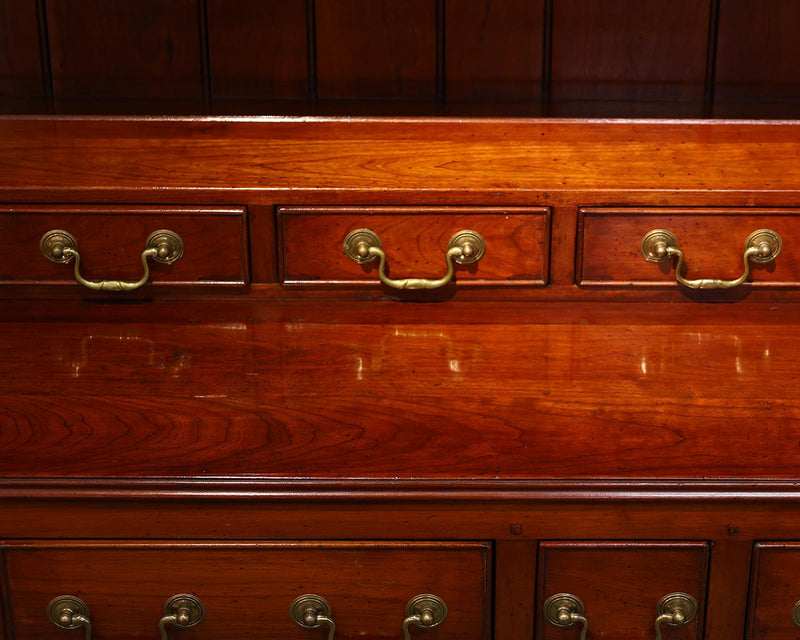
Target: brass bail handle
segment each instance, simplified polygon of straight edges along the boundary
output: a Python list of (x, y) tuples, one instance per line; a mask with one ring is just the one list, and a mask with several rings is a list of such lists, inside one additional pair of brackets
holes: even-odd
[(733, 280), (711, 279), (701, 279), (689, 280), (684, 277), (685, 257), (683, 251), (679, 248), (677, 237), (672, 232), (662, 229), (653, 229), (643, 237), (640, 248), (645, 259), (649, 262), (659, 263), (668, 261), (677, 256), (675, 275), (677, 282), (687, 287), (695, 289), (726, 289), (738, 286), (745, 282), (751, 274), (751, 262), (764, 264), (775, 260), (782, 250), (782, 239), (777, 233), (769, 229), (760, 229), (751, 233), (746, 240), (743, 256), (744, 269), (742, 275)]
[(167, 625), (174, 625), (180, 628), (190, 628), (196, 626), (202, 622), (205, 617), (205, 608), (200, 599), (193, 595), (189, 594), (176, 594), (168, 599), (165, 603), (163, 609), (163, 615), (158, 624), (161, 640), (169, 640), (167, 632)]
[(402, 624), (402, 629), (405, 640), (411, 640), (410, 631), (409, 627), (412, 625), (425, 629), (429, 629), (437, 626), (445, 620), (448, 614), (448, 609), (445, 601), (441, 598), (433, 594), (418, 594), (409, 600), (406, 606), (405, 618)]
[(80, 274), (80, 264), (81, 258), (78, 248), (77, 240), (68, 232), (56, 229), (49, 231), (43, 235), (40, 241), (40, 249), (45, 258), (55, 263), (67, 263), (74, 259), (74, 276), (78, 283), (92, 290), (113, 291), (130, 291), (139, 288), (149, 280), (150, 274), (148, 259), (152, 259), (163, 264), (170, 264), (176, 261), (183, 255), (184, 245), (180, 236), (171, 230), (158, 230), (150, 234), (145, 243), (145, 248), (140, 256), (144, 273), (138, 281), (109, 280), (87, 280)]
[(55, 598), (47, 605), (47, 615), (49, 620), (56, 626), (62, 629), (73, 629), (84, 628), (84, 640), (91, 640), (92, 636), (92, 626), (87, 605), (79, 598), (69, 595), (63, 595)]
[(444, 286), (452, 280), (454, 273), (454, 262), (463, 265), (477, 263), (486, 252), (486, 243), (482, 236), (475, 231), (465, 230), (459, 231), (450, 238), (445, 256), (447, 271), (443, 277), (436, 279), (413, 278), (393, 279), (386, 275), (385, 270), (387, 258), (378, 235), (370, 229), (357, 229), (349, 233), (344, 240), (344, 248), (346, 255), (359, 264), (367, 263), (379, 259), (378, 274), (381, 282), (387, 286), (397, 289), (436, 289)]
[(305, 594), (296, 598), (290, 606), (290, 617), (296, 624), (305, 629), (315, 629), (327, 624), (329, 628), (327, 640), (333, 640), (336, 629), (336, 625), (332, 617), (332, 611), (328, 602), (321, 596), (314, 594)]
[(662, 633), (661, 629), (663, 624), (674, 626), (682, 626), (687, 624), (693, 620), (696, 616), (698, 607), (696, 599), (692, 596), (688, 594), (680, 592), (675, 592), (666, 595), (658, 602), (656, 609), (656, 618), (654, 623), (656, 635), (656, 640), (662, 640)]
[(568, 593), (560, 593), (550, 596), (545, 602), (543, 608), (544, 619), (550, 624), (559, 628), (565, 629), (578, 624), (582, 625), (579, 640), (586, 640), (589, 624), (582, 601), (575, 595)]

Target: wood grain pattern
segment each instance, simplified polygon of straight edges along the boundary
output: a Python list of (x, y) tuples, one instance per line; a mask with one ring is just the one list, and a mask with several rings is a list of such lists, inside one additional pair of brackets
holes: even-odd
[(253, 324), (242, 320), (214, 327), (147, 323), (116, 325), (3, 324), (2, 345), (9, 357), (0, 364), (5, 412), (0, 419), (0, 466), (5, 477), (256, 476), (266, 478), (468, 479), (797, 478), (797, 416), (795, 412), (797, 332), (789, 325), (772, 336), (757, 325), (729, 327), (699, 326), (402, 324), (339, 324), (331, 317), (317, 325), (296, 314), (281, 323)]
[[(607, 636), (628, 640), (644, 640), (653, 637), (656, 605), (663, 596), (673, 592), (685, 592), (697, 598), (699, 605), (699, 617), (680, 629), (680, 638), (702, 638), (708, 555), (708, 546), (703, 543), (590, 542), (582, 543), (545, 542), (540, 545), (539, 558), (537, 611), (541, 611), (546, 598), (557, 593), (571, 593), (579, 597), (584, 603), (591, 633), (599, 637)], [(537, 619), (537, 640), (556, 640), (564, 637), (566, 631), (546, 623), (542, 614)], [(673, 628), (669, 637), (676, 635)]]
[(715, 94), (717, 100), (753, 102), (796, 100), (800, 98), (800, 85), (797, 78), (796, 70), (800, 61), (800, 45), (796, 36), (800, 25), (800, 7), (797, 3), (783, 0), (766, 0), (757, 4), (744, 0), (723, 0), (720, 5)]
[(238, 99), (272, 100), (279, 99), (306, 99), (310, 97), (308, 77), (307, 0), (286, 0), (279, 2), (265, 2), (257, 0), (239, 0), (233, 3), (222, 0), (208, 0), (209, 52), (212, 94), (215, 100)]
[[(209, 545), (151, 543), (80, 544), (15, 546), (5, 549), (10, 610), (16, 638), (23, 639), (52, 636), (52, 626), (43, 613), (51, 598), (66, 592), (78, 596), (88, 604), (94, 629), (98, 637), (148, 637), (156, 629), (165, 600), (176, 593), (193, 593), (202, 600), (207, 610), (206, 619), (192, 631), (174, 632), (199, 639), (232, 635), (236, 637), (259, 637), (267, 629), (271, 637), (290, 640), (310, 633), (299, 629), (287, 614), (294, 598), (308, 592), (322, 595), (331, 605), (338, 638), (398, 637), (407, 600), (419, 593), (434, 593), (446, 600), (450, 618), (427, 635), (436, 640), (463, 638), (482, 640), (490, 637), (488, 592), (491, 555), (487, 543), (294, 543)], [(125, 602), (126, 616), (119, 615), (120, 602)]]
[(159, 99), (170, 98), (196, 99), (201, 113), (203, 89), (197, 3), (193, 0), (120, 0), (116, 2), (97, 0), (76, 3), (69, 0), (47, 0), (47, 11), (54, 90), (56, 99), (83, 98)]
[(599, 3), (588, 3), (577, 0), (559, 0), (554, 3), (553, 22), (552, 80), (551, 93), (553, 100), (611, 100), (701, 102), (703, 98), (710, 6), (708, 1), (698, 2), (693, 0), (665, 3), (655, 0), (616, 0)]
[(409, 0), (400, 4), (389, 0), (316, 0), (316, 13), (318, 93), (320, 98), (352, 99), (358, 98), (413, 99), (432, 100), (436, 95), (436, 0)]
[(446, 49), (446, 97), (448, 101), (471, 100), (486, 101), (509, 100), (538, 101), (541, 96), (543, 29), (543, 0), (518, 0), (501, 2), (465, 0), (449, 0), (447, 4), (445, 45)]
[[(582, 208), (582, 251), (578, 257), (580, 273), (579, 284), (590, 286), (675, 286), (675, 259), (662, 263), (648, 263), (641, 254), (640, 243), (645, 234), (654, 229), (667, 229), (678, 237), (678, 245), (684, 252), (687, 266), (682, 275), (690, 279), (699, 278), (736, 279), (743, 271), (743, 253), (746, 238), (755, 230), (767, 228), (778, 233), (787, 247), (796, 246), (800, 240), (795, 234), (798, 212), (790, 209), (773, 210), (749, 209), (612, 209)], [(800, 264), (794, 252), (787, 250), (770, 263), (760, 265), (751, 262), (752, 273), (750, 286), (797, 286), (800, 282)]]
[(44, 98), (44, 91), (40, 50), (36, 3), (23, 0), (4, 0), (0, 5), (0, 100), (14, 101), (35, 98)]
[(175, 263), (168, 265), (151, 262), (152, 284), (206, 284), (242, 285), (249, 281), (245, 237), (245, 212), (243, 208), (141, 207), (107, 207), (33, 206), (19, 205), (12, 207), (0, 207), (0, 250), (6, 255), (17, 256), (15, 260), (4, 262), (0, 268), (0, 284), (74, 284), (74, 263), (56, 264), (45, 259), (40, 252), (39, 240), (48, 231), (61, 229), (68, 231), (76, 239), (81, 256), (81, 275), (91, 280), (119, 279), (137, 281), (142, 275), (141, 255), (149, 234), (160, 229), (168, 229), (178, 234), (184, 242), (184, 255)]
[[(471, 122), (466, 127), (459, 119), (208, 119), (0, 119), (2, 197), (62, 198), (68, 189), (79, 190), (83, 198), (131, 198), (131, 188), (142, 198), (154, 197), (191, 198), (237, 199), (269, 194), (271, 204), (301, 193), (327, 199), (336, 190), (339, 198), (368, 197), (385, 200), (397, 193), (405, 201), (415, 189), (426, 202), (441, 202), (445, 193), (462, 205), (476, 191), (484, 204), (514, 197), (528, 206), (547, 206), (555, 193), (576, 192), (579, 197), (622, 198), (633, 205), (639, 198), (680, 200), (684, 207), (710, 196), (717, 200), (732, 191), (747, 206), (767, 192), (776, 200), (788, 191), (800, 191), (800, 170), (794, 160), (800, 152), (800, 125), (794, 123), (634, 121), (630, 122), (488, 120)], [(237, 189), (237, 193), (219, 193), (223, 189)]]
[(361, 283), (379, 286), (376, 261), (361, 265), (350, 259), (342, 249), (343, 239), (353, 230), (367, 228), (378, 234), (387, 257), (387, 270), (391, 278), (421, 277), (438, 278), (446, 272), (444, 257), (451, 237), (462, 230), (474, 230), (486, 240), (486, 254), (477, 264), (456, 266), (454, 287), (460, 284), (493, 284), (542, 285), (547, 281), (549, 244), (547, 240), (549, 229), (549, 209), (453, 207), (448, 209), (371, 207), (367, 208), (279, 208), (279, 222), (282, 232), (282, 281), (287, 284), (298, 283), (343, 284)]

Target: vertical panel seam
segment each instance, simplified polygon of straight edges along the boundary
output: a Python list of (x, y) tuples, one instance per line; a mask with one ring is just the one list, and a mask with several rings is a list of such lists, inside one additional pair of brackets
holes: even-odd
[(705, 105), (713, 105), (715, 98), (715, 78), (719, 27), (720, 5), (720, 0), (711, 0), (709, 12), (709, 24), (706, 63), (704, 83), (704, 94), (703, 99)]
[(543, 5), (543, 23), (542, 46), (541, 100), (542, 104), (542, 115), (547, 115), (549, 112), (549, 104), (552, 98), (552, 65), (553, 43), (553, 24), (554, 0), (544, 0)]
[(211, 81), (210, 60), (209, 31), (207, 0), (197, 0), (199, 40), (201, 64), (201, 76), (203, 103), (203, 108), (206, 113), (211, 113), (212, 97)]
[(48, 102), (48, 106), (52, 111), (54, 95), (53, 79), (47, 16), (46, 0), (38, 0), (36, 5), (38, 27), (40, 60), (44, 98)]
[(447, 99), (446, 58), (446, 0), (437, 0), (435, 9), (436, 13), (436, 66), (435, 73), (436, 77), (435, 98), (438, 105), (443, 105)]
[(316, 104), (319, 97), (318, 90), (317, 49), (316, 0), (306, 0), (306, 15), (307, 19), (306, 32), (307, 58), (307, 90), (310, 101)]

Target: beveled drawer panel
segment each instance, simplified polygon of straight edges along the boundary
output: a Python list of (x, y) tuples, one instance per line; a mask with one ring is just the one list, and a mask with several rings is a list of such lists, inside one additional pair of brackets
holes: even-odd
[(345, 254), (342, 245), (349, 232), (359, 229), (369, 229), (377, 233), (387, 258), (387, 272), (394, 278), (439, 278), (446, 270), (445, 256), (451, 236), (462, 230), (476, 231), (486, 241), (485, 255), (472, 265), (456, 265), (454, 281), (461, 285), (517, 285), (540, 286), (547, 283), (549, 251), (549, 208), (448, 207), (444, 208), (421, 207), (280, 207), (279, 224), (282, 234), (282, 281), (287, 284), (362, 284), (379, 286), (377, 260), (359, 265)]
[(184, 245), (183, 255), (172, 264), (162, 264), (149, 260), (150, 278), (146, 285), (243, 285), (249, 280), (246, 244), (246, 210), (240, 207), (104, 206), (97, 205), (56, 206), (17, 205), (0, 207), (0, 251), (4, 258), (0, 264), (0, 284), (75, 284), (74, 262), (62, 264), (46, 260), (40, 249), (40, 238), (50, 230), (64, 230), (76, 239), (80, 255), (80, 274), (88, 280), (114, 280), (136, 281), (144, 274), (141, 259), (147, 237), (156, 230), (168, 229), (179, 235)]
[[(664, 637), (685, 640), (699, 640), (703, 635), (703, 614), (705, 606), (706, 581), (709, 549), (705, 542), (554, 542), (542, 542), (539, 551), (537, 598), (537, 640), (563, 640), (567, 636), (564, 628), (548, 623), (543, 612), (548, 599), (559, 594), (569, 594), (576, 597), (584, 607), (583, 615), (588, 621), (591, 637), (625, 640), (653, 640), (658, 605), (666, 595), (685, 594), (696, 600), (696, 610), (691, 620), (678, 628), (662, 623)], [(577, 622), (569, 628), (569, 638), (578, 638), (581, 624)]]
[[(795, 616), (800, 623), (800, 562), (800, 542), (777, 542), (773, 543), (757, 543), (754, 548), (752, 577), (750, 593), (750, 610), (749, 614), (750, 628), (747, 638), (751, 640), (796, 640), (800, 635), (800, 629), (794, 621)], [(795, 605), (799, 611), (795, 614)]]
[(7, 600), (16, 640), (40, 638), (74, 640), (78, 631), (60, 630), (45, 617), (48, 604), (54, 597), (66, 594), (78, 597), (87, 605), (95, 638), (158, 638), (158, 624), (165, 603), (172, 595), (188, 593), (199, 598), (206, 610), (205, 620), (192, 629), (169, 628), (170, 638), (199, 640), (225, 638), (269, 638), (295, 640), (326, 637), (328, 629), (304, 630), (289, 618), (290, 606), (299, 595), (316, 594), (329, 602), (338, 638), (401, 638), (407, 602), (418, 594), (433, 594), (443, 599), (449, 611), (446, 619), (432, 630), (412, 629), (412, 636), (436, 640), (481, 640), (489, 637), (489, 599), (490, 547), (488, 543), (399, 543), (321, 542), (185, 544), (151, 543), (96, 543), (52, 545), (45, 543), (6, 547)]
[(689, 279), (735, 279), (743, 273), (743, 254), (748, 236), (758, 229), (771, 229), (782, 238), (782, 251), (773, 261), (761, 264), (750, 261), (752, 273), (746, 286), (800, 286), (800, 210), (740, 208), (720, 209), (640, 208), (581, 208), (580, 213), (581, 228), (577, 269), (577, 283), (586, 286), (677, 286), (675, 271), (677, 258), (668, 258), (660, 263), (647, 262), (642, 253), (641, 246), (644, 236), (652, 230), (663, 229), (672, 232), (685, 256), (686, 265), (683, 275)]

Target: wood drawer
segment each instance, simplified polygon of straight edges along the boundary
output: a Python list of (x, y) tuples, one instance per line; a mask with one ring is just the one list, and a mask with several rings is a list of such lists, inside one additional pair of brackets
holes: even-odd
[(711, 278), (731, 280), (743, 274), (743, 253), (748, 235), (759, 229), (771, 229), (781, 236), (783, 249), (774, 261), (763, 264), (751, 263), (752, 272), (747, 287), (800, 286), (800, 210), (784, 209), (736, 209), (622, 208), (581, 208), (580, 212), (581, 230), (576, 273), (578, 284), (586, 286), (653, 286), (676, 287), (675, 269), (677, 261), (675, 257), (659, 263), (647, 262), (641, 251), (642, 238), (651, 230), (664, 229), (674, 233), (685, 256), (686, 265), (683, 275), (688, 279)]
[(488, 638), (490, 554), (489, 543), (292, 543), (167, 544), (163, 543), (64, 544), (58, 547), (44, 543), (4, 548), (10, 621), (18, 640), (41, 638), (74, 640), (77, 632), (57, 629), (44, 614), (52, 598), (69, 593), (87, 604), (96, 639), (158, 638), (158, 624), (166, 600), (175, 594), (188, 593), (200, 598), (207, 612), (204, 621), (192, 629), (169, 627), (169, 638), (192, 640), (224, 638), (277, 638), (291, 640), (326, 637), (327, 630), (306, 631), (289, 618), (290, 604), (302, 594), (316, 594), (328, 600), (336, 627), (336, 638), (401, 638), (407, 601), (419, 594), (435, 594), (444, 600), (450, 613), (441, 625), (431, 629), (412, 629), (412, 635), (432, 640)]
[(548, 278), (549, 240), (549, 208), (453, 207), (449, 208), (379, 207), (280, 207), (279, 224), (282, 235), (282, 281), (287, 284), (361, 285), (381, 286), (377, 276), (378, 260), (359, 265), (345, 254), (342, 245), (349, 232), (359, 229), (370, 229), (376, 233), (387, 256), (387, 271), (392, 278), (440, 278), (446, 271), (445, 255), (450, 238), (459, 231), (471, 230), (480, 234), (486, 242), (486, 253), (476, 264), (456, 265), (454, 281), (461, 285), (512, 285), (543, 286)]
[[(677, 640), (696, 640), (702, 637), (709, 549), (707, 543), (697, 542), (642, 543), (634, 542), (601, 543), (544, 542), (540, 545), (537, 594), (537, 640), (565, 640), (565, 629), (549, 624), (542, 613), (548, 598), (557, 594), (573, 594), (583, 603), (589, 624), (589, 637), (623, 640), (652, 640), (658, 602), (665, 596), (675, 593), (687, 593), (697, 600), (697, 613), (692, 621), (681, 627), (662, 625), (665, 638)], [(576, 622), (570, 629), (570, 638), (577, 638), (582, 625)]]
[(0, 269), (0, 284), (75, 284), (74, 263), (61, 264), (48, 261), (39, 249), (42, 235), (52, 230), (65, 230), (76, 239), (81, 259), (80, 270), (82, 276), (90, 280), (114, 280), (137, 281), (143, 274), (141, 256), (147, 237), (156, 230), (167, 229), (179, 235), (184, 245), (183, 255), (172, 264), (161, 264), (149, 259), (151, 276), (147, 285), (243, 285), (249, 281), (246, 245), (245, 209), (238, 207), (164, 207), (142, 206), (49, 206), (17, 205), (0, 207), (0, 250), (4, 256), (15, 256), (15, 260), (4, 260)]
[(793, 611), (800, 599), (800, 542), (777, 542), (773, 543), (758, 543), (754, 545), (753, 568), (751, 583), (748, 640), (796, 640), (800, 635), (800, 631), (793, 621)]

